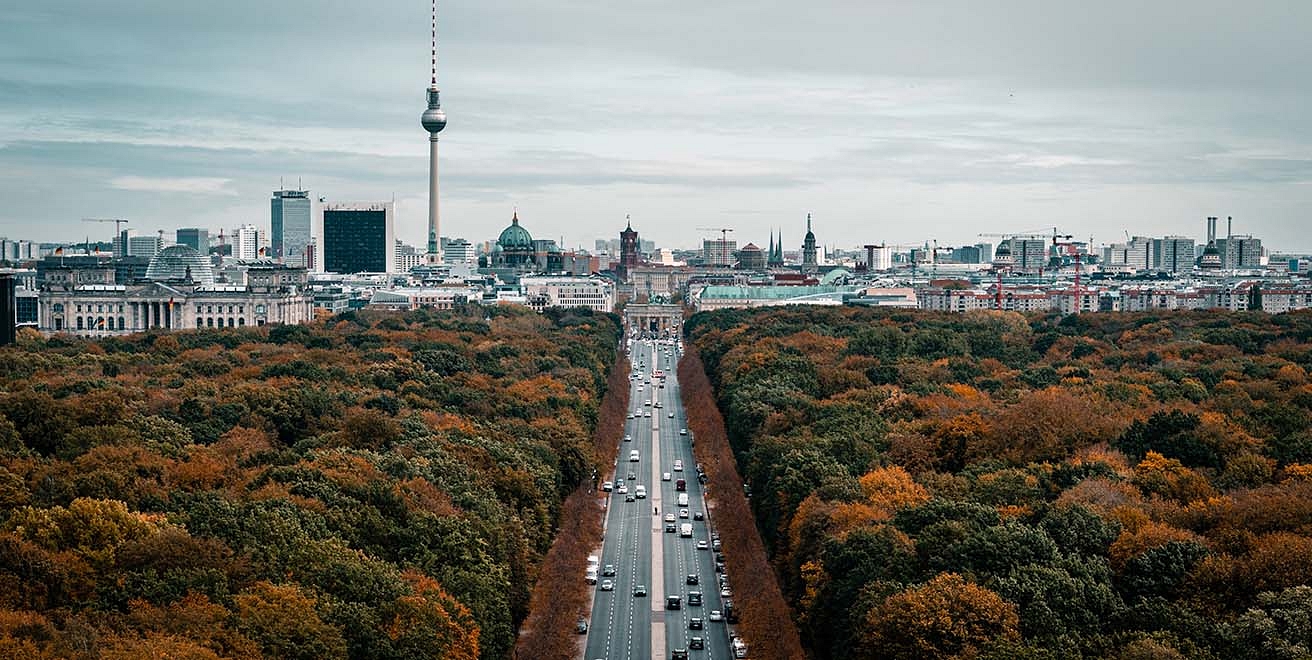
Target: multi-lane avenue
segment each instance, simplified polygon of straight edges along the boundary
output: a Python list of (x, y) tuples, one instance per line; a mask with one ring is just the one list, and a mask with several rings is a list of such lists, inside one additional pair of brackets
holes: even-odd
[[(684, 650), (689, 658), (732, 658), (720, 576), (716, 569), (712, 514), (706, 508), (677, 381), (677, 343), (635, 340), (629, 346), (632, 371), (629, 415), (613, 473), (604, 478), (613, 482), (613, 490), (608, 493), (604, 542), (599, 554), (600, 571), (597, 578), (584, 659), (589, 660), (665, 660)], [(702, 594), (702, 604), (694, 605), (688, 601), (690, 592)], [(683, 537), (683, 524), (691, 525), (691, 537)], [(678, 596), (678, 609), (671, 609), (670, 596)], [(687, 506), (679, 506), (679, 495), (687, 495)], [(646, 498), (636, 496), (640, 485), (646, 492)], [(637, 461), (630, 460), (632, 451), (637, 451)], [(681, 478), (687, 490), (677, 489)], [(713, 611), (721, 617), (713, 622)], [(697, 648), (697, 637), (705, 648)]]

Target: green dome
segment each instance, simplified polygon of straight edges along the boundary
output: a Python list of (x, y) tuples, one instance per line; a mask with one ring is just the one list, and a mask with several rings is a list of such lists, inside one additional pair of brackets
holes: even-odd
[(502, 231), (497, 242), (498, 246), (505, 250), (533, 250), (533, 240), (529, 232), (520, 226), (516, 211), (512, 220), (512, 224)]

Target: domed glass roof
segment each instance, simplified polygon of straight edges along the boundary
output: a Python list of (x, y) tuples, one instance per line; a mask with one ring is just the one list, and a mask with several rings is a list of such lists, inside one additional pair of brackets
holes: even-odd
[(177, 280), (181, 281), (189, 279), (199, 284), (208, 285), (214, 284), (215, 278), (212, 268), (207, 259), (196, 250), (186, 245), (173, 245), (164, 248), (153, 257), (147, 266), (146, 279), (161, 281)]
[(504, 250), (518, 249), (523, 250), (533, 250), (533, 240), (529, 232), (520, 225), (516, 212), (512, 220), (512, 224), (505, 229), (500, 235), (497, 244)]
[(840, 267), (830, 271), (822, 278), (821, 283), (823, 285), (834, 285), (840, 281), (851, 276), (852, 273), (848, 270)]

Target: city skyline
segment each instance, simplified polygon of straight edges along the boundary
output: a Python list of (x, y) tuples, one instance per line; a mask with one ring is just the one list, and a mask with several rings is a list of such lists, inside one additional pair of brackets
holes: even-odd
[[(748, 16), (737, 2), (682, 15), (652, 4), (591, 10), (578, 3), (548, 10), (531, 3), (505, 2), (494, 7), (448, 3), (438, 8), (443, 42), (443, 88), (458, 120), (444, 133), (444, 234), (486, 241), (503, 228), (516, 204), (535, 233), (583, 246), (617, 235), (628, 213), (645, 240), (691, 248), (704, 237), (697, 226), (733, 226), (743, 245), (781, 227), (787, 249), (799, 249), (807, 212), (814, 212), (819, 245), (846, 247), (864, 242), (966, 244), (979, 232), (1010, 232), (1048, 226), (1101, 243), (1131, 235), (1201, 237), (1206, 216), (1235, 216), (1236, 232), (1261, 236), (1272, 250), (1312, 250), (1308, 199), (1312, 197), (1311, 79), (1303, 63), (1312, 51), (1299, 34), (1312, 9), (1290, 2), (1240, 10), (1217, 3), (1166, 3), (1129, 12), (1127, 2), (1081, 8), (1080, 14), (1045, 7), (978, 15), (953, 2), (925, 8), (816, 5), (801, 24), (784, 20), (789, 3), (765, 3)], [(67, 1), (4, 10), (0, 28), (0, 192), (10, 202), (0, 214), (0, 235), (41, 240), (102, 237), (80, 217), (124, 216), (142, 233), (186, 227), (268, 226), (268, 197), (279, 177), (302, 177), (315, 198), (396, 200), (397, 237), (425, 246), (428, 199), (423, 147), (415, 137), (415, 87), (428, 73), (426, 3), (412, 1), (322, 9), (313, 3), (288, 3), (288, 21), (269, 21), (253, 2), (230, 3), (224, 8), (146, 2), (123, 8)], [(1100, 49), (1098, 35), (1116, 35), (1120, 49)], [(347, 50), (324, 34), (340, 33), (351, 45)]]

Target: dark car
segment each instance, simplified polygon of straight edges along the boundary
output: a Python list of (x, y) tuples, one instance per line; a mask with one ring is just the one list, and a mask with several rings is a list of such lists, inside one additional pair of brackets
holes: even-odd
[(699, 576), (696, 574), (688, 574), (686, 578), (686, 585), (699, 585)]
[(690, 638), (689, 643), (689, 648), (693, 650), (701, 650), (705, 648), (704, 639), (700, 637), (695, 636)]
[(696, 511), (693, 515), (693, 520), (700, 521), (704, 520), (704, 513), (701, 511)]
[(671, 652), (671, 660), (688, 660), (688, 654), (686, 650), (682, 649), (673, 649)]
[(634, 587), (633, 594), (634, 597), (647, 597), (647, 590), (645, 585), (638, 584)]
[(688, 594), (688, 606), (701, 606), (703, 602), (702, 593), (698, 591), (690, 591)]
[(576, 633), (581, 634), (586, 634), (588, 631), (588, 623), (584, 618), (580, 617), (576, 623)]
[(613, 564), (606, 564), (603, 570), (603, 576), (611, 577), (616, 575), (616, 570)]
[(702, 630), (704, 627), (703, 619), (699, 617), (693, 617), (689, 619), (689, 629), (694, 630)]

